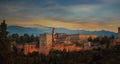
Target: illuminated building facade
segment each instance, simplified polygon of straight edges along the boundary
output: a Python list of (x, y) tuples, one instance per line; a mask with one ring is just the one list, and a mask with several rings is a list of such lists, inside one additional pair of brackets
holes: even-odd
[(30, 53), (37, 52), (38, 52), (38, 48), (37, 50), (36, 45), (35, 43), (28, 43), (24, 44), (24, 48), (23, 46), (24, 50), (24, 54), (26, 55)]
[[(58, 50), (64, 51), (62, 50), (66, 49), (67, 52), (74, 51), (79, 51), (83, 49), (84, 46), (84, 48), (89, 49), (90, 45), (91, 45), (89, 41), (88, 43), (88, 38), (91, 37), (93, 39), (97, 37), (96, 35), (92, 34), (70, 34), (60, 33), (56, 33), (55, 28), (52, 29), (52, 34), (44, 34), (40, 35), (39, 42), (39, 47), (40, 45), (39, 49), (39, 53), (48, 54), (51, 49)], [(78, 43), (83, 45), (83, 47), (78, 46), (75, 45)]]

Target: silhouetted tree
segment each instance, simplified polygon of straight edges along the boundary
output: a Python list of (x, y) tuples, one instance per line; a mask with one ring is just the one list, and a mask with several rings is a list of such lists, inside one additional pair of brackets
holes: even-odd
[(115, 39), (115, 36), (113, 35), (109, 38), (111, 39)]
[(7, 31), (7, 23), (6, 25), (5, 21), (4, 19), (0, 26), (0, 64), (13, 64), (12, 61), (13, 61), (11, 51), (10, 42), (8, 38), (7, 37), (8, 32)]
[(93, 42), (93, 40), (91, 36), (90, 38), (89, 36), (88, 41)]
[(105, 44), (107, 49), (108, 47), (109, 49), (110, 43), (110, 38), (106, 36), (104, 36), (101, 42), (101, 44)]

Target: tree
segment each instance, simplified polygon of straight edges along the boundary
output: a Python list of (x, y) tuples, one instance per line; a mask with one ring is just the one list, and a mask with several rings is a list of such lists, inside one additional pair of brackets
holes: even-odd
[(110, 42), (110, 38), (109, 38), (106, 36), (104, 36), (101, 42), (101, 44), (105, 44), (107, 49), (108, 47), (109, 49)]
[(35, 42), (36, 40), (35, 36), (32, 34), (30, 37), (30, 42)]
[(12, 37), (12, 41), (14, 41), (18, 43), (19, 41), (20, 43), (20, 38), (18, 34), (16, 33), (17, 34), (12, 34), (11, 37)]
[(93, 40), (91, 36), (90, 38), (89, 36), (88, 41), (93, 42)]
[(0, 26), (0, 61), (1, 59), (0, 63), (3, 64), (14, 64), (12, 63), (13, 59), (12, 61), (12, 55), (10, 50), (11, 50), (9, 38), (8, 40), (7, 36), (8, 32), (7, 31), (7, 23), (6, 25), (5, 21), (4, 19)]
[(115, 36), (113, 35), (109, 38), (111, 39), (115, 39)]
[(0, 26), (0, 34), (3, 40), (4, 39), (6, 38), (8, 33), (7, 30), (7, 23), (6, 25), (5, 21), (4, 19)]

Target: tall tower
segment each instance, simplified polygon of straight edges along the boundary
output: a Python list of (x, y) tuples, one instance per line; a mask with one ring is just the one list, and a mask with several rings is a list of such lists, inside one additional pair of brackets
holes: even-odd
[(120, 39), (120, 27), (118, 27), (118, 35)]
[(52, 30), (52, 34), (55, 35), (56, 33), (56, 31), (54, 27)]
[(55, 44), (56, 32), (55, 28), (53, 28), (52, 31), (52, 46)]

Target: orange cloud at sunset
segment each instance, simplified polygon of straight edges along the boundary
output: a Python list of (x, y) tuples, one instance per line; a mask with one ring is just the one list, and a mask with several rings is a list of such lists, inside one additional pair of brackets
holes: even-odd
[(72, 30), (87, 30), (92, 31), (103, 30), (107, 30), (115, 32), (117, 32), (117, 27), (119, 26), (120, 22), (118, 21), (112, 22), (114, 21), (109, 21), (109, 25), (108, 23), (101, 22), (103, 23), (99, 22), (94, 22), (96, 21), (92, 22), (77, 22), (79, 23), (75, 22), (68, 22), (56, 20), (52, 20), (42, 19), (32, 19), (34, 20), (22, 21), (23, 20), (19, 21), (13, 21), (11, 20), (6, 22), (10, 25), (14, 25), (28, 27), (36, 27), (40, 28), (41, 26), (46, 27), (53, 27), (60, 28), (64, 28)]

